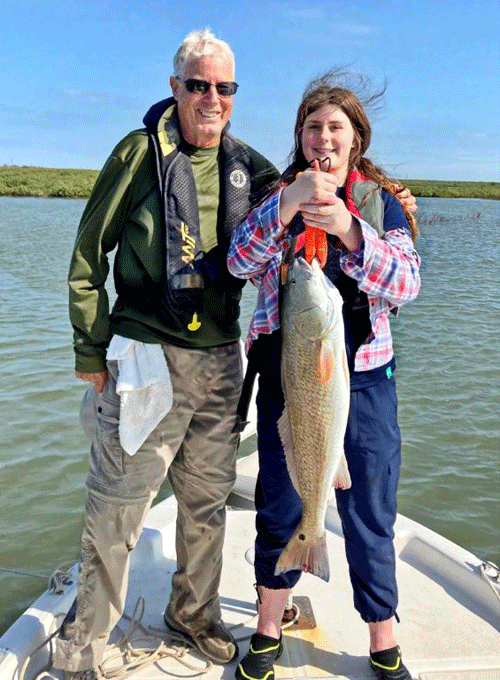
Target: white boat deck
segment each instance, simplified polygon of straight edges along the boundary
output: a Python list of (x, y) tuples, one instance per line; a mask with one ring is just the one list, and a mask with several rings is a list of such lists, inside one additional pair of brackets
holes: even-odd
[[(395, 631), (406, 663), (414, 678), (420, 680), (500, 680), (500, 603), (493, 578), (490, 585), (481, 574), (481, 561), (473, 555), (412, 521), (400, 517), (397, 524), (398, 578), (400, 590), (399, 624)], [(334, 507), (329, 507), (327, 518), (331, 579), (328, 583), (305, 573), (294, 591), (294, 600), (303, 611), (299, 621), (284, 632), (285, 652), (276, 665), (276, 679), (335, 678), (342, 680), (367, 680), (374, 677), (368, 665), (368, 629), (354, 610), (338, 517)], [(145, 609), (141, 625), (160, 631), (157, 641), (150, 637), (133, 642), (136, 647), (153, 647), (168, 640), (163, 623), (163, 612), (169, 597), (171, 575), (175, 569), (174, 533), (175, 529), (175, 503), (168, 499), (153, 508), (132, 558), (126, 613), (131, 616), (140, 595), (144, 598)], [(255, 531), (253, 510), (229, 509), (222, 582), (220, 590), (223, 618), (240, 640), (240, 653), (246, 652), (249, 637), (255, 629), (256, 602), (253, 568), (245, 556), (252, 552)], [(0, 639), (0, 680), (19, 680), (19, 665), (25, 654), (19, 636), (25, 635), (32, 649), (52, 630), (51, 612), (65, 612), (72, 601), (76, 592), (73, 584), (63, 595), (45, 595)], [(186, 667), (175, 658), (165, 658), (128, 676), (138, 680), (160, 680), (199, 676), (205, 662), (191, 650), (184, 658), (198, 670)], [(240, 462), (237, 503), (242, 504), (253, 495), (255, 460), (251, 457)], [(207, 680), (233, 680), (236, 663), (225, 666), (212, 666), (205, 674)], [(45, 652), (35, 655), (27, 670), (26, 680), (32, 680), (48, 658)], [(120, 625), (125, 630), (129, 624), (123, 619)], [(120, 637), (116, 629), (110, 640)], [(117, 652), (110, 647), (108, 657)]]

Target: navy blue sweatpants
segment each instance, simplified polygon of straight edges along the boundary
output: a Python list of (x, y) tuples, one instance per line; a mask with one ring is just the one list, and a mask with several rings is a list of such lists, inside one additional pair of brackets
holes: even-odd
[[(364, 621), (373, 622), (389, 619), (397, 612), (397, 588), (395, 576), (394, 527), (396, 516), (396, 496), (400, 466), (400, 435), (397, 419), (397, 404), (395, 383), (392, 363), (365, 374), (353, 374), (351, 382), (351, 403), (345, 439), (345, 451), (353, 486), (348, 490), (336, 492), (337, 505), (342, 523), (355, 607)], [(255, 546), (255, 571), (257, 584), (272, 589), (293, 588), (302, 573), (296, 570), (274, 576), (275, 563), (301, 518), (301, 501), (290, 480), (276, 423), (285, 407), (280, 377), (279, 344), (271, 337), (258, 349), (264, 365), (260, 371), (257, 397), (259, 470), (256, 489), (257, 535)]]

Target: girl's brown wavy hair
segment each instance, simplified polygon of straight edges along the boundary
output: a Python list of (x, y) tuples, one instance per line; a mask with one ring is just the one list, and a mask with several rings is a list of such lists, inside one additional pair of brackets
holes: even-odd
[[(349, 74), (341, 70), (333, 70), (311, 81), (307, 86), (298, 109), (294, 131), (294, 147), (290, 156), (290, 164), (281, 179), (283, 185), (292, 183), (298, 171), (302, 171), (310, 165), (302, 153), (301, 139), (304, 122), (309, 115), (325, 105), (332, 105), (344, 112), (349, 119), (354, 131), (354, 145), (350, 155), (348, 171), (355, 169), (391, 194), (397, 197), (395, 182), (388, 177), (385, 172), (364, 155), (368, 148), (371, 140), (371, 128), (364, 106), (378, 101), (385, 91), (385, 84), (380, 91), (373, 94), (367, 94), (368, 86), (366, 79), (356, 74)], [(357, 78), (357, 89), (366, 92), (363, 97), (364, 105), (359, 97), (350, 88), (339, 86), (346, 77)], [(413, 240), (417, 238), (419, 232), (415, 218), (405, 205), (401, 204), (408, 222)]]

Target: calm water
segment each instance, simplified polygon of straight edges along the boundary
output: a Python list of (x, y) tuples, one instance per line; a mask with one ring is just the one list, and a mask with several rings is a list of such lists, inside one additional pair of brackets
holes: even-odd
[[(398, 364), (397, 374), (404, 457), (398, 510), (485, 558), (500, 564), (499, 464), (500, 460), (500, 301), (499, 202), (458, 199), (419, 199), (419, 220), (422, 234), (417, 245), (423, 259), (421, 295), (393, 323)], [(66, 274), (77, 225), (85, 203), (78, 200), (0, 198), (0, 284), (2, 295), (0, 318), (0, 566), (47, 576), (58, 564), (77, 560), (88, 449), (76, 415), (85, 386), (74, 378), (70, 328), (66, 308)], [(45, 587), (45, 582), (35, 577), (14, 576), (0, 571), (0, 634)], [(247, 285), (242, 326), (247, 327), (254, 297)]]

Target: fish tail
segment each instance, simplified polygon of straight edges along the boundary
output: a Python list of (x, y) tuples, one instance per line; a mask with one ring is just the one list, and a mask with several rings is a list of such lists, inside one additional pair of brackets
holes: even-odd
[(304, 533), (303, 529), (299, 526), (283, 550), (277, 562), (275, 569), (275, 575), (295, 569), (301, 570), (307, 573), (311, 573), (326, 581), (329, 581), (330, 573), (328, 556), (326, 542), (326, 533), (319, 537), (313, 540), (308, 540)]

